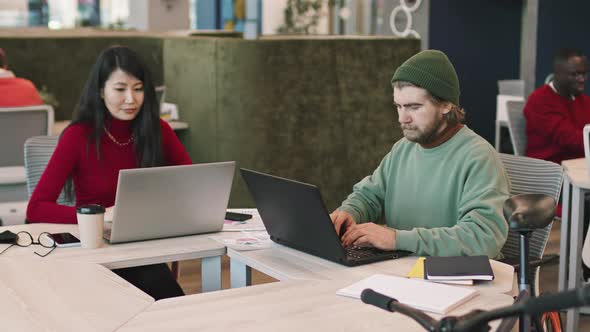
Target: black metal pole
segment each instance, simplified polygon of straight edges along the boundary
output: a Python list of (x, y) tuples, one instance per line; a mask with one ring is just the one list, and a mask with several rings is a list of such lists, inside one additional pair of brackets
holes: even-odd
[[(527, 291), (532, 295), (531, 290), (529, 274), (529, 269), (528, 265), (529, 261), (529, 238), (530, 232), (521, 232), (519, 236), (520, 240), (520, 264), (519, 287), (519, 291)], [(531, 326), (530, 315), (522, 313), (519, 318), (519, 331), (524, 332), (529, 332)]]

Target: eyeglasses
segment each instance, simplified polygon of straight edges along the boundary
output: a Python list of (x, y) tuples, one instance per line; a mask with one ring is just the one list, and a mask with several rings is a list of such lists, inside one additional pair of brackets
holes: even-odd
[(45, 257), (51, 253), (56, 248), (56, 244), (50, 233), (46, 232), (40, 233), (36, 240), (36, 242), (31, 234), (25, 231), (21, 231), (16, 234), (17, 238), (16, 242), (12, 244), (0, 252), (0, 255), (15, 245), (21, 247), (27, 247), (33, 245), (39, 245), (45, 248), (50, 248), (51, 250), (44, 254), (41, 254), (36, 251), (33, 252), (40, 257)]

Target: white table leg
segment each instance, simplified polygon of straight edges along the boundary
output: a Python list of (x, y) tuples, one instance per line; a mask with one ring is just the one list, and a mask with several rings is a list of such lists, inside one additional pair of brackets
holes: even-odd
[[(568, 289), (574, 289), (580, 287), (581, 269), (581, 254), (584, 213), (584, 194), (583, 190), (575, 186), (572, 191), (572, 207), (570, 215), (571, 219), (570, 228), (571, 226), (570, 249), (569, 275), (568, 282)], [(567, 326), (566, 331), (578, 331), (579, 315), (579, 309), (570, 309), (567, 313)]]
[(563, 291), (567, 289), (568, 277), (568, 263), (570, 238), (569, 227), (571, 218), (570, 217), (570, 197), (571, 187), (568, 176), (564, 177), (562, 195), (562, 207), (561, 224), (560, 253), (559, 268), (558, 287), (558, 291)]
[(251, 285), (251, 268), (243, 263), (232, 258), (230, 258), (230, 284), (231, 288), (236, 288), (243, 287)]
[(221, 256), (215, 256), (211, 257), (201, 258), (202, 287), (202, 292), (207, 292), (221, 290)]

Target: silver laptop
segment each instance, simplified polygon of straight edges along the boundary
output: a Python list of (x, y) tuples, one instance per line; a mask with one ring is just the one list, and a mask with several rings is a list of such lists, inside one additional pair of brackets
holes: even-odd
[(227, 162), (121, 170), (119, 176), (112, 224), (106, 224), (104, 237), (112, 243), (126, 242), (171, 237), (221, 231), (231, 189), (235, 166), (235, 161)]

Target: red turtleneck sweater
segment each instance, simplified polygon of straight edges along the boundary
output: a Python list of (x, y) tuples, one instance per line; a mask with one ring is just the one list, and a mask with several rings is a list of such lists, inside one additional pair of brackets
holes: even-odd
[[(53, 154), (30, 199), (27, 210), (27, 222), (69, 223), (73, 224), (77, 223), (75, 207), (62, 206), (55, 203), (68, 177), (73, 177), (76, 199), (76, 206), (88, 204), (98, 204), (108, 207), (114, 206), (119, 170), (124, 169), (138, 168), (132, 144), (121, 146), (114, 143), (106, 134), (100, 140), (101, 160), (98, 160), (95, 145), (87, 145), (87, 137), (91, 131), (90, 127), (84, 124), (77, 124), (66, 128)], [(177, 165), (192, 164), (191, 159), (171, 128), (166, 122), (160, 120), (163, 154), (166, 165)], [(131, 136), (130, 121), (124, 121), (112, 119), (108, 129), (117, 141), (121, 143), (127, 142)]]
[(583, 132), (583, 127), (590, 122), (590, 98), (584, 94), (579, 94), (574, 100), (557, 94), (547, 83), (533, 92), (529, 97), (523, 110), (526, 121), (526, 130), (527, 138), (526, 155), (530, 157), (552, 161), (559, 164), (564, 160), (584, 157)]

